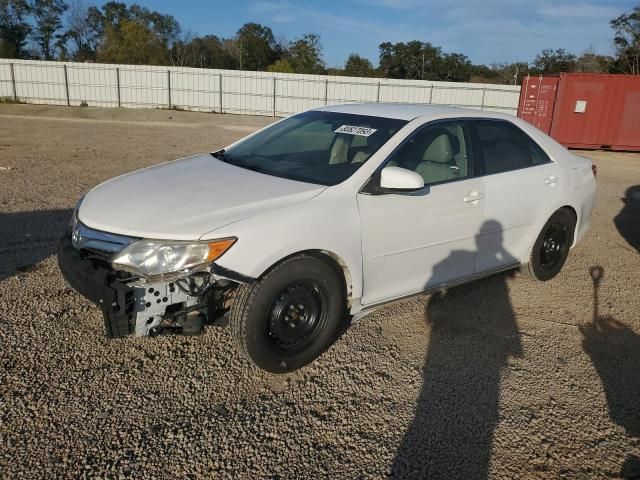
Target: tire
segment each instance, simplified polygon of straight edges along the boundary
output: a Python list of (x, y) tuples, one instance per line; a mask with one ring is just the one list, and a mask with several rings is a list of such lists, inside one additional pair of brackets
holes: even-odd
[(346, 306), (343, 282), (331, 266), (320, 259), (309, 255), (300, 255), (285, 260), (254, 283), (238, 286), (229, 317), (229, 326), (236, 348), (249, 360), (261, 369), (274, 373), (286, 373), (301, 368), (314, 360), (333, 344), (337, 336)]
[(576, 221), (574, 217), (569, 211), (562, 209), (555, 212), (549, 219), (543, 228), (534, 244), (528, 264), (524, 265), (521, 270), (524, 275), (530, 279), (536, 281), (547, 281), (558, 275), (566, 260), (573, 240)]

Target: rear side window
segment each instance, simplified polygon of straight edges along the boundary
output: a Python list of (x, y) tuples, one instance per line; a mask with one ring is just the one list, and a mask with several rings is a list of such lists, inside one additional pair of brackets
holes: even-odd
[(481, 120), (470, 121), (473, 134), (474, 152), (479, 161), (480, 171), (487, 175), (516, 170), (550, 162), (549, 158), (535, 142), (518, 127), (507, 121)]

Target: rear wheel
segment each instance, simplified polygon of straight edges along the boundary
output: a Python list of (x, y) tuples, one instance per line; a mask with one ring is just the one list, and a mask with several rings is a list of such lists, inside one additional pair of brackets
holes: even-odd
[(307, 255), (300, 255), (286, 260), (274, 268), (258, 281), (238, 287), (229, 319), (231, 333), (238, 350), (258, 367), (273, 373), (286, 373), (297, 369), (311, 362), (326, 350), (335, 340), (345, 308), (345, 299), (342, 284), (334, 269), (321, 259)]
[(537, 281), (546, 281), (556, 276), (564, 265), (572, 243), (575, 225), (575, 220), (573, 215), (569, 212), (565, 210), (558, 210), (551, 217), (544, 226), (533, 247), (530, 259), (528, 264), (522, 267), (522, 272), (528, 277)]

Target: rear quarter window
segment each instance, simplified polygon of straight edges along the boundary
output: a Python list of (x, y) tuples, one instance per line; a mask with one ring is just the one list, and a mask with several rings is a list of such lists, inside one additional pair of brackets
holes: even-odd
[(472, 131), (474, 152), (479, 161), (479, 170), (487, 175), (511, 171), (547, 163), (551, 161), (539, 145), (517, 126), (507, 121), (499, 120), (475, 120), (470, 122)]

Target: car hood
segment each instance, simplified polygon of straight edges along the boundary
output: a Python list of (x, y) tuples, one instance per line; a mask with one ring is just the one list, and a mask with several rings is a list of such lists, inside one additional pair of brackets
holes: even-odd
[(78, 219), (90, 228), (128, 236), (163, 239), (194, 240), (213, 230), (250, 217), (305, 201), (320, 193), (327, 187), (272, 176), (255, 172), (228, 164), (208, 154), (204, 154), (162, 164), (114, 178), (99, 185), (87, 193), (78, 212)]

